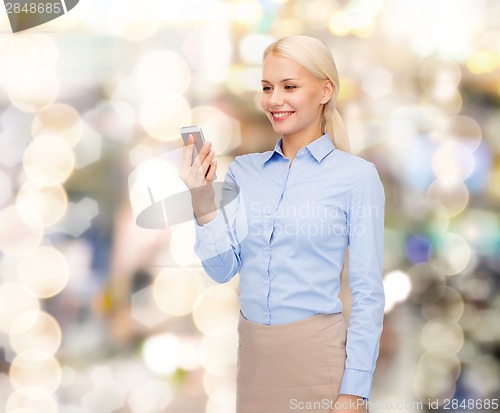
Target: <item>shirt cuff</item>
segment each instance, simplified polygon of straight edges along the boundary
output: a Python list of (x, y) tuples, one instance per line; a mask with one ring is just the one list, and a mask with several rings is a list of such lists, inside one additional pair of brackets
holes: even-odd
[(199, 225), (197, 221), (196, 217), (193, 212), (196, 235), (200, 235), (202, 236), (211, 232), (217, 231), (220, 229), (224, 230), (225, 222), (223, 216), (220, 209), (217, 209), (215, 218), (208, 222), (203, 225)]
[(340, 389), (339, 394), (347, 394), (354, 395), (368, 399), (369, 399), (372, 380), (373, 376), (370, 372), (352, 369), (345, 369), (342, 380)]
[(202, 261), (214, 257), (230, 248), (228, 244), (226, 230), (226, 225), (224, 217), (219, 208), (215, 217), (215, 218), (203, 225), (199, 225), (193, 213), (194, 220), (196, 244), (195, 249), (196, 254)]

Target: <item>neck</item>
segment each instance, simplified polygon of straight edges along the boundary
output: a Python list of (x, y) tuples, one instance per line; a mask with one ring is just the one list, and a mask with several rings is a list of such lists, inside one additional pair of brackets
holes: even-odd
[(301, 135), (283, 135), (281, 147), (282, 151), (285, 156), (292, 161), (295, 157), (298, 151), (323, 135), (320, 129), (313, 134)]

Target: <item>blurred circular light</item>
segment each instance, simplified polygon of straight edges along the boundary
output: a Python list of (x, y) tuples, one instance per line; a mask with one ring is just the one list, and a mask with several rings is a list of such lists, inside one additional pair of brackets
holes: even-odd
[[(500, 113), (494, 111), (487, 120), (483, 126), (484, 134), (491, 137), (488, 142), (491, 146), (496, 152), (500, 152)], [(500, 185), (497, 187), (500, 188)]]
[(420, 358), (418, 364), (418, 369), (426, 369), (431, 366), (439, 365), (443, 370), (447, 370), (451, 375), (452, 380), (454, 381), (458, 379), (460, 375), (461, 369), (461, 364), (460, 360), (456, 355), (445, 352), (424, 352)]
[(455, 117), (459, 114), (463, 107), (463, 99), (461, 94), (459, 91), (455, 91), (451, 96), (440, 100), (432, 98), (422, 98), (420, 101), (420, 110), (428, 119), (436, 125), (446, 122)]
[(430, 263), (441, 273), (447, 275), (454, 275), (463, 271), (469, 264), (471, 260), (473, 252), (465, 239), (460, 235), (452, 233), (446, 233), (437, 238), (433, 243)]
[[(178, 162), (182, 159), (182, 149), (178, 149), (169, 152), (164, 156), (154, 158), (139, 165), (129, 176), (129, 194), (132, 207), (135, 217), (145, 209), (150, 207), (152, 203), (160, 201), (175, 194), (186, 192), (186, 186), (179, 177), (179, 169), (173, 158), (177, 157)], [(161, 212), (162, 216), (155, 219), (168, 220), (162, 208)], [(184, 255), (192, 253), (184, 251)], [(186, 204), (185, 209), (189, 206)], [(187, 250), (191, 251), (192, 247)], [(186, 226), (185, 229), (190, 229)], [(185, 235), (180, 236), (185, 238)]]
[(100, 134), (120, 142), (129, 142), (133, 136), (136, 123), (136, 112), (133, 106), (127, 101), (116, 99), (111, 100), (102, 100), (90, 111), (85, 113), (85, 119), (91, 124), (92, 128)]
[[(464, 385), (477, 395), (477, 397), (488, 397), (498, 391), (500, 387), (500, 380), (498, 375), (499, 365), (498, 360), (492, 355), (480, 355), (471, 361), (467, 369), (465, 369), (463, 376), (464, 377), (463, 381)], [(478, 409), (477, 411), (482, 411)]]
[(406, 220), (408, 228), (413, 234), (424, 234), (428, 236), (431, 236), (437, 233), (443, 233), (449, 228), (449, 218), (447, 210), (440, 202), (430, 199), (423, 198), (411, 203), (408, 207), (406, 215)]
[(234, 384), (230, 383), (226, 383), (218, 387), (210, 394), (206, 404), (205, 413), (231, 413), (235, 411), (236, 401), (236, 389)]
[(389, 273), (384, 277), (383, 281), (386, 300), (385, 308), (385, 312), (391, 311), (395, 304), (403, 301), (407, 298), (410, 293), (412, 288), (410, 279), (407, 274), (401, 271), (397, 270)]
[(199, 354), (200, 354), (200, 341), (198, 337), (188, 337), (181, 337), (182, 350), (179, 356), (178, 364), (181, 369), (188, 371), (194, 371), (200, 369), (201, 365)]
[(158, 27), (158, 23), (149, 18), (151, 13), (150, 9), (156, 5), (146, 0), (139, 2), (132, 0), (112, 0), (108, 10), (107, 19), (107, 24), (112, 33), (127, 40), (134, 41), (138, 41), (146, 39), (154, 34)]
[(412, 290), (409, 297), (415, 302), (420, 303), (423, 296), (427, 290), (436, 286), (445, 285), (446, 281), (445, 275), (444, 275), (439, 272), (432, 266), (428, 262), (416, 264), (407, 271), (412, 284)]
[(43, 236), (43, 230), (39, 227), (34, 227), (27, 224), (20, 216), (18, 211), (15, 206), (10, 206), (0, 211), (0, 228), (2, 229), (0, 232), (0, 250), (4, 253), (10, 255), (19, 256), (27, 253), (39, 245)]
[(241, 131), (240, 122), (236, 119), (229, 116), (217, 108), (212, 106), (197, 106), (192, 111), (192, 119), (193, 123), (199, 126), (203, 129), (205, 138), (212, 143), (212, 147), (216, 154), (217, 158), (241, 145)]
[(226, 385), (231, 379), (231, 377), (225, 376), (227, 377), (215, 375), (204, 369), (203, 376), (203, 387), (206, 394), (210, 396), (213, 393), (222, 385)]
[(426, 323), (422, 329), (421, 334), (421, 342), (425, 350), (430, 351), (439, 351), (451, 354), (457, 354), (463, 345), (464, 341), (464, 335), (463, 331), (459, 325), (442, 319), (438, 319), (436, 320), (431, 320)]
[(40, 350), (47, 354), (54, 355), (61, 345), (62, 333), (60, 326), (54, 318), (49, 313), (37, 311), (32, 312), (25, 312), (18, 316), (12, 323), (9, 338), (12, 348), (15, 352), (19, 354), (29, 350)]
[(487, 190), (488, 188), (488, 194), (495, 198), (500, 199), (500, 164), (499, 166), (493, 167), (490, 173), (491, 175), (490, 181)]
[(475, 159), (473, 153), (466, 145), (453, 141), (449, 140), (440, 145), (433, 158), (433, 169), (437, 178), (442, 182), (446, 184), (452, 185), (458, 182), (463, 181), (471, 175), (475, 166)]
[(156, 277), (153, 287), (153, 295), (157, 306), (169, 315), (178, 316), (182, 316), (192, 313), (194, 306), (194, 302), (203, 289), (203, 282), (201, 275), (198, 271), (166, 268)]
[(57, 295), (66, 285), (69, 279), (69, 265), (64, 255), (59, 251), (51, 247), (42, 246), (35, 249), (21, 258), (18, 273), (19, 281), (33, 292), (38, 298), (48, 298)]
[(392, 89), (393, 79), (393, 75), (388, 71), (382, 67), (378, 66), (367, 69), (369, 70), (364, 74), (363, 78), (362, 87), (363, 91), (373, 98), (380, 98), (390, 93)]
[(129, 157), (130, 163), (134, 168), (139, 166), (141, 163), (146, 161), (154, 156), (154, 151), (151, 146), (140, 143), (129, 150)]
[(261, 90), (260, 81), (262, 72), (260, 68), (248, 67), (237, 65), (233, 65), (230, 70), (227, 81), (227, 86), (231, 93), (237, 95), (241, 95), (246, 92), (256, 92)]
[(12, 191), (12, 187), (10, 178), (7, 174), (0, 170), (0, 205), (12, 197), (13, 192)]
[(172, 334), (163, 334), (147, 338), (144, 343), (142, 349), (142, 356), (147, 367), (154, 372), (161, 375), (169, 375), (175, 372), (179, 364), (179, 355), (182, 350), (182, 346), (178, 337)]
[(231, 64), (231, 60), (233, 51), (233, 46), (231, 40), (231, 35), (226, 25), (219, 25), (215, 27), (206, 27), (193, 31), (186, 39), (183, 44), (183, 51), (188, 61), (191, 68), (200, 71), (205, 79), (205, 84), (207, 79), (211, 82), (219, 83), (226, 81), (227, 72)]
[[(470, 330), (471, 335), (476, 343), (494, 344), (500, 340), (500, 321), (497, 314), (490, 310), (479, 310), (473, 324)], [(484, 282), (482, 286), (477, 282), (479, 289), (484, 289), (484, 287), (490, 287), (488, 291), (483, 291), (483, 300), (491, 294), (491, 286)], [(469, 296), (474, 299), (476, 294), (478, 297), (481, 293), (471, 293)]]
[(31, 388), (21, 388), (12, 393), (8, 399), (5, 406), (5, 413), (33, 412), (37, 413), (41, 412), (46, 413), (58, 413), (59, 411), (57, 403), (53, 396), (45, 392)]
[(479, 254), (489, 255), (494, 256), (497, 250), (497, 246), (500, 245), (500, 218), (495, 212), (481, 209), (469, 209), (461, 215), (461, 219), (456, 222), (457, 232), (463, 235)]
[(257, 24), (261, 20), (263, 16), (263, 12), (261, 4), (255, 0), (238, 0), (240, 1), (228, 3), (229, 10), (230, 14), (230, 18), (233, 22), (242, 24), (247, 25)]
[(500, 68), (500, 57), (498, 51), (490, 50), (477, 50), (467, 59), (466, 66), (469, 71), (474, 74), (485, 74), (494, 72)]
[(35, 44), (36, 48), (41, 57), (40, 66), (41, 67), (46, 70), (54, 70), (57, 66), (59, 55), (59, 49), (55, 39), (51, 34), (39, 33), (30, 32), (28, 35), (30, 40)]
[(22, 219), (30, 225), (44, 227), (48, 227), (58, 222), (63, 217), (67, 210), (68, 204), (67, 195), (63, 187), (59, 185), (43, 186), (35, 184), (31, 181), (29, 181), (21, 187), (16, 198), (16, 207)]
[(331, 33), (336, 36), (347, 36), (351, 31), (351, 24), (348, 13), (340, 11), (335, 13), (330, 16), (328, 24), (328, 28)]
[(82, 137), (84, 132), (82, 119), (77, 111), (72, 107), (68, 105), (60, 103), (54, 103), (40, 111), (34, 116), (32, 127), (32, 133), (35, 137), (40, 134), (56, 135), (58, 138), (62, 139), (72, 147), (73, 147), (79, 142)]
[(448, 122), (443, 129), (442, 134), (448, 141), (452, 139), (457, 141), (461, 144), (466, 146), (470, 150), (474, 150), (478, 148), (482, 140), (482, 131), (481, 127), (477, 121), (470, 117), (461, 115), (453, 118)]
[(59, 81), (54, 73), (50, 71), (40, 70), (34, 70), (29, 77), (18, 79), (8, 83), (7, 90), (11, 103), (21, 110), (27, 112), (36, 112), (53, 103), (58, 97), (60, 89)]
[(192, 222), (190, 221), (170, 227), (171, 239), (169, 245), (170, 254), (178, 265), (182, 267), (199, 263), (199, 259), (194, 252), (192, 246), (195, 235), (195, 230)]
[[(463, 296), (467, 298), (467, 301), (474, 302), (484, 302), (488, 301), (494, 290), (491, 281), (487, 278), (476, 275), (475, 277), (465, 277), (462, 279), (456, 281), (461, 281), (460, 288)], [(491, 329), (491, 323), (486, 331), (486, 334), (490, 335)], [(487, 317), (482, 313), (483, 319)]]
[(340, 36), (345, 36), (351, 34), (353, 34), (359, 37), (368, 37), (372, 35), (375, 29), (375, 22), (371, 16), (361, 14), (356, 11), (343, 11), (338, 13), (333, 14), (329, 21), (329, 29), (332, 34)]
[(141, 413), (164, 412), (169, 404), (173, 401), (174, 397), (171, 387), (167, 382), (159, 380), (148, 380), (132, 390), (127, 399), (127, 403), (130, 407), (132, 413)]
[(455, 392), (456, 387), (455, 380), (453, 380), (453, 374), (447, 368), (447, 367), (440, 364), (427, 364), (426, 366), (418, 369), (413, 381), (413, 389), (416, 395), (423, 401), (429, 402), (429, 400), (440, 405), (444, 404), (447, 399), (451, 399)]
[[(29, 313), (31, 323), (34, 325), (36, 321), (36, 314), (40, 308), (39, 300), (26, 288), (20, 284), (16, 283), (5, 283), (0, 286), (0, 330), (6, 333), (10, 333), (14, 322), (19, 316), (27, 312)], [(28, 317), (24, 320), (27, 324)]]
[(441, 203), (447, 210), (449, 216), (455, 216), (464, 211), (469, 201), (469, 191), (466, 185), (462, 182), (458, 182), (451, 184), (448, 182), (437, 179), (429, 187), (427, 191), (427, 197)]
[(275, 39), (273, 36), (265, 34), (249, 34), (242, 39), (239, 45), (239, 53), (243, 63), (250, 65), (260, 65), (262, 61), (263, 53), (266, 47), (270, 45)]
[(238, 302), (237, 293), (230, 287), (222, 285), (215, 285), (208, 288), (197, 298), (193, 315), (193, 319), (197, 328), (204, 334), (208, 334), (212, 331), (217, 329), (225, 325), (232, 325), (236, 331), (239, 316), (238, 309)]
[(393, 153), (393, 159), (391, 167), (392, 173), (400, 179), (404, 181), (404, 184), (419, 191), (425, 190), (434, 178), (431, 161), (433, 153), (435, 152), (435, 145), (430, 139), (425, 136), (419, 135), (417, 131), (412, 129), (416, 127), (420, 122), (413, 111), (404, 111), (400, 110), (399, 113), (393, 113), (389, 122), (388, 139), (390, 139), (389, 147)]
[(161, 141), (174, 141), (180, 139), (180, 127), (191, 124), (191, 109), (186, 99), (179, 95), (175, 94), (162, 92), (154, 95), (145, 100), (140, 110), (140, 121), (146, 132), (154, 138)]
[(75, 156), (70, 146), (63, 139), (52, 136), (42, 136), (32, 141), (25, 152), (23, 162), (24, 170), (27, 176), (34, 182), (41, 185), (54, 185), (64, 182), (69, 176), (73, 170), (75, 165)]
[(305, 24), (302, 20), (294, 18), (288, 18), (284, 17), (279, 19), (274, 22), (273, 31), (274, 36), (275, 34), (275, 40), (279, 38), (294, 35), (303, 34), (305, 31)]
[(410, 261), (415, 264), (428, 261), (430, 250), (430, 242), (425, 237), (417, 236), (413, 236), (408, 239), (406, 245), (406, 255), (409, 260)]
[(0, 54), (2, 61), (0, 68), (0, 84), (7, 88), (11, 82), (18, 83), (20, 80), (30, 78), (33, 74), (33, 68), (38, 68), (42, 63), (43, 52), (33, 40), (33, 35), (28, 35), (24, 33), (14, 36), (4, 37), (0, 43)]
[(190, 70), (188, 64), (181, 55), (175, 52), (167, 50), (156, 50), (149, 51), (142, 56), (136, 68), (136, 74), (140, 87), (145, 95), (155, 94), (160, 90), (163, 92), (171, 92), (175, 94), (183, 94), (188, 88), (190, 84)]
[(200, 360), (205, 370), (214, 375), (222, 377), (227, 377), (234, 373), (236, 367), (238, 339), (237, 329), (232, 325), (226, 325), (213, 330), (202, 338), (200, 350)]
[(461, 80), (461, 71), (457, 63), (451, 60), (444, 60), (441, 58), (432, 58), (422, 61), (419, 67), (417, 78), (422, 89), (429, 95), (437, 99), (442, 100), (448, 99), (454, 96)]
[(426, 320), (439, 319), (444, 319), (453, 322), (458, 322), (462, 316), (464, 309), (464, 300), (458, 291), (448, 286), (436, 286), (426, 292), (422, 299), (421, 311)]
[(28, 388), (32, 391), (37, 391), (44, 392), (51, 394), (55, 392), (59, 386), (61, 378), (61, 368), (57, 360), (51, 354), (38, 350), (28, 350), (16, 356), (11, 364), (9, 372), (10, 379), (15, 389), (20, 390), (24, 388)]

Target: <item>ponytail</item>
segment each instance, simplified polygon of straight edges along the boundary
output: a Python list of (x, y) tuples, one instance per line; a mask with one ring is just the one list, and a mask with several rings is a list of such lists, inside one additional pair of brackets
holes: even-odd
[(329, 101), (325, 106), (322, 117), (322, 132), (329, 134), (332, 141), (337, 149), (350, 153), (350, 145), (345, 124), (341, 115), (332, 101)]

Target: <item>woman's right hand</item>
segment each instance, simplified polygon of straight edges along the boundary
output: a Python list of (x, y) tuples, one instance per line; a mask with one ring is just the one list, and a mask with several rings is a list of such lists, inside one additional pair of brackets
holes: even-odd
[(211, 147), (210, 141), (205, 143), (197, 156), (193, 159), (194, 137), (190, 134), (183, 149), (183, 161), (179, 175), (191, 193), (193, 209), (199, 225), (201, 225), (212, 220), (216, 214), (216, 209), (214, 200), (215, 194), (212, 184), (217, 168), (217, 162), (214, 158), (215, 154)]

